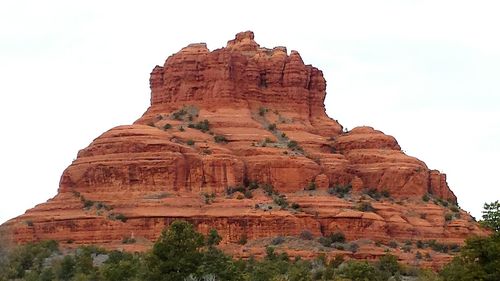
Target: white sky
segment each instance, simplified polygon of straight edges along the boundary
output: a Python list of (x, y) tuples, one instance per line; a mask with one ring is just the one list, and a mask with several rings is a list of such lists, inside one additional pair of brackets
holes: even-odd
[(428, 166), (447, 173), (450, 186), (457, 195), (461, 206), (480, 219), (483, 203), (500, 199), (500, 188), (497, 181), (500, 135), (500, 2), (493, 1), (248, 1), (49, 1), (6, 0), (0, 2), (0, 191), (0, 222), (21, 214), (27, 209), (56, 195), (60, 175), (76, 156), (77, 152), (106, 130), (121, 124), (130, 124), (145, 111), (149, 103), (149, 72), (157, 65), (189, 43), (206, 42), (211, 50), (224, 46), (238, 31), (253, 30), (258, 43), (265, 47), (284, 45), (300, 52), (305, 62), (322, 69), (328, 82), (326, 106), (328, 114), (349, 129), (359, 125), (370, 125), (396, 137), (405, 152), (426, 162)]

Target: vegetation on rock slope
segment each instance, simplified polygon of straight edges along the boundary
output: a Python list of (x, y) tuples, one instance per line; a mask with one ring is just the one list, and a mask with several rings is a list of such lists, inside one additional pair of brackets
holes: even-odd
[(129, 253), (118, 251), (109, 251), (91, 246), (78, 247), (77, 251), (62, 253), (55, 241), (47, 241), (20, 246), (8, 253), (0, 244), (0, 280), (59, 280), (63, 281), (98, 280), (114, 281), (137, 280), (194, 281), (198, 280), (257, 281), (283, 281), (287, 280), (300, 281), (324, 280), (361, 281), (409, 280), (436, 281), (471, 281), (475, 280), (494, 281), (500, 280), (500, 233), (494, 226), (499, 224), (498, 217), (499, 213), (497, 209), (487, 208), (488, 203), (483, 219), (498, 218), (489, 220), (494, 231), (490, 237), (475, 237), (468, 240), (458, 256), (438, 273), (401, 265), (395, 256), (387, 254), (374, 262), (346, 260), (340, 255), (328, 260), (323, 255), (309, 261), (290, 257), (285, 253), (277, 253), (273, 247), (267, 247), (265, 259), (258, 261), (252, 258), (248, 260), (234, 260), (216, 247), (222, 239), (215, 230), (211, 230), (207, 236), (198, 233), (191, 224), (184, 221), (175, 221), (163, 232), (150, 251), (146, 253)]

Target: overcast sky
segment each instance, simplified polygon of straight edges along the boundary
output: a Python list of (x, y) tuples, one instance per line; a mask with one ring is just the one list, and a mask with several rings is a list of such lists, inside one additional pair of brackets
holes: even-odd
[(149, 106), (149, 74), (155, 65), (162, 65), (167, 57), (190, 43), (206, 42), (211, 50), (222, 47), (239, 31), (252, 30), (258, 43), (265, 48), (283, 45), (300, 52), (304, 61), (323, 70), (327, 83), (326, 107), (328, 114), (349, 129), (361, 125), (369, 125), (396, 137), (405, 152), (426, 162), (429, 167), (447, 173), (450, 186), (458, 197), (460, 205), (479, 219), (483, 203), (500, 199), (500, 187), (498, 182), (500, 130), (500, 1), (490, 1), (261, 1), (11, 1), (0, 1), (0, 157), (1, 165), (0, 223), (20, 214), (37, 204), (44, 202), (56, 194), (61, 174), (76, 156), (77, 152), (106, 130), (118, 125), (133, 123)]

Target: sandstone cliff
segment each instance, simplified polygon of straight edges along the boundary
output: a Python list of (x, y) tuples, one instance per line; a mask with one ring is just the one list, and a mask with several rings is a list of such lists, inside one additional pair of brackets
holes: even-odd
[[(57, 196), (5, 224), (15, 241), (22, 243), (35, 240), (56, 239), (69, 247), (74, 244), (98, 244), (108, 247), (144, 250), (172, 220), (181, 218), (191, 221), (203, 232), (215, 227), (224, 239), (225, 247), (229, 252), (243, 257), (259, 253), (259, 241), (278, 236), (298, 236), (307, 232), (318, 238), (336, 231), (343, 231), (349, 240), (371, 241), (353, 256), (367, 258), (384, 254), (384, 245), (392, 241), (436, 240), (445, 243), (461, 243), (468, 235), (484, 233), (467, 213), (455, 207), (456, 197), (446, 183), (446, 176), (438, 171), (429, 169), (424, 162), (404, 153), (394, 138), (370, 127), (358, 127), (346, 133), (340, 124), (326, 115), (324, 105), (326, 83), (320, 70), (303, 62), (297, 51), (287, 52), (286, 47), (262, 48), (254, 40), (254, 33), (241, 32), (223, 48), (210, 51), (205, 44), (191, 44), (167, 59), (163, 66), (156, 66), (151, 73), (151, 106), (133, 125), (116, 127), (104, 133), (79, 152), (76, 160), (63, 172)], [(315, 252), (306, 247), (301, 250), (287, 249), (293, 253), (308, 257)], [(121, 244), (127, 236), (137, 238), (138, 244)], [(410, 260), (409, 254), (400, 251), (400, 258)], [(243, 240), (254, 241), (244, 246), (237, 246)], [(450, 258), (445, 254), (436, 264)], [(328, 254), (339, 252), (330, 248)]]

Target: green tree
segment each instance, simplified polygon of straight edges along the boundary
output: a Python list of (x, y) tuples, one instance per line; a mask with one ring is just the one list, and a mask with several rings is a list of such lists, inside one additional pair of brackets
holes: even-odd
[(183, 221), (174, 221), (168, 229), (164, 230), (152, 249), (147, 258), (147, 280), (154, 280), (175, 281), (182, 280), (191, 274), (196, 272), (200, 264), (202, 256), (200, 249), (204, 244), (204, 236), (195, 231), (193, 225)]
[(400, 272), (401, 268), (398, 262), (398, 260), (396, 256), (389, 254), (387, 254), (379, 258), (379, 260), (376, 265), (379, 270), (381, 271), (390, 273), (390, 275), (394, 275), (398, 272)]
[(350, 261), (346, 263), (339, 267), (338, 273), (341, 277), (349, 279), (353, 281), (375, 281), (381, 280), (380, 275), (376, 268), (367, 262), (355, 261)]
[(500, 203), (498, 200), (489, 204), (487, 203), (484, 204), (484, 209), (482, 212), (483, 214), (481, 224), (499, 233), (500, 229)]
[(496, 281), (500, 280), (500, 234), (498, 232), (489, 237), (475, 237), (467, 240), (466, 245), (462, 248), (460, 256), (456, 257), (442, 270), (440, 274), (445, 281), (474, 281), (478, 280), (485, 281)]
[(215, 229), (211, 229), (206, 238), (206, 242), (207, 246), (212, 247), (213, 247), (219, 244), (222, 239), (221, 237)]
[(123, 281), (136, 280), (141, 271), (142, 261), (138, 255), (118, 251), (114, 251), (109, 254), (109, 258), (103, 265), (100, 270), (105, 281)]

